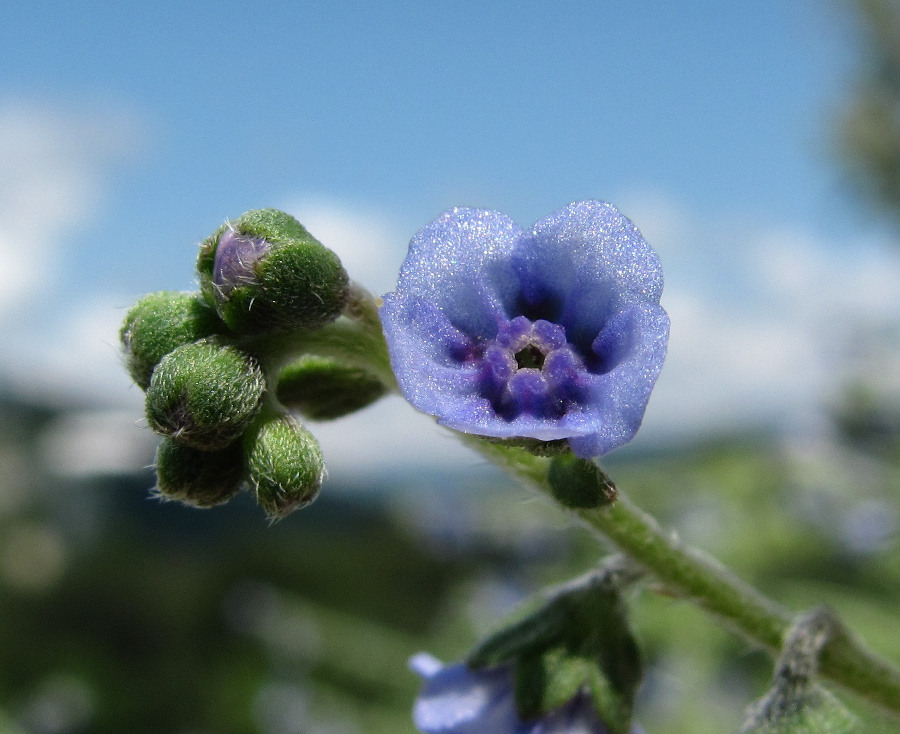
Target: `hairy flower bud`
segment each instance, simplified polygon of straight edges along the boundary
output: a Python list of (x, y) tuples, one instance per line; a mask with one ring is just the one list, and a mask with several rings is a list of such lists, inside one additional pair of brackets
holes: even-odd
[(267, 332), (320, 327), (338, 317), (348, 298), (348, 277), (337, 255), (320, 243), (292, 216), (274, 209), (251, 210), (234, 221), (220, 228), (202, 244), (197, 264), (202, 292), (228, 326), (238, 332)]
[(156, 432), (198, 449), (209, 450), (223, 448), (240, 436), (258, 412), (265, 389), (265, 381), (256, 359), (234, 346), (214, 339), (208, 339), (178, 347), (163, 358), (153, 373), (146, 397), (146, 412), (149, 424)]
[(203, 451), (183, 444), (171, 438), (163, 438), (158, 447), (156, 455), (157, 491), (162, 499), (178, 501), (199, 508), (208, 508), (227, 502), (240, 488), (243, 477), (243, 454), (239, 443), (235, 442), (223, 449), (212, 451)]
[(215, 312), (197, 293), (164, 291), (143, 296), (129, 311), (120, 330), (120, 339), (129, 373), (136, 384), (144, 390), (148, 388), (153, 370), (163, 357), (177, 347), (223, 331), (225, 327)]
[(340, 417), (364, 408), (387, 393), (387, 389), (383, 383), (362, 369), (342, 364), (331, 359), (309, 355), (283, 369), (279, 377), (277, 396), (280, 403), (291, 410), (296, 410), (312, 420), (328, 420)]
[(261, 421), (245, 435), (244, 448), (248, 477), (259, 504), (270, 519), (280, 519), (311, 503), (317, 496), (325, 474), (325, 468), (318, 442), (300, 423), (290, 416), (284, 415)]
[(611, 479), (592, 461), (569, 454), (553, 458), (548, 472), (548, 482), (553, 493), (554, 498), (564, 506), (573, 509), (588, 509), (612, 505), (617, 500), (617, 491)]

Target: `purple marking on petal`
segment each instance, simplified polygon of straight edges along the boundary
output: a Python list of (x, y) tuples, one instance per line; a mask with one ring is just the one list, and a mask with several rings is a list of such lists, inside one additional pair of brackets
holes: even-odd
[(562, 407), (555, 398), (547, 381), (540, 369), (524, 368), (518, 370), (508, 381), (502, 397), (501, 409), (511, 417), (526, 414), (541, 418), (546, 417), (558, 417)]
[(237, 234), (228, 227), (221, 235), (216, 249), (213, 268), (213, 281), (221, 297), (227, 298), (236, 287), (255, 283), (255, 263), (269, 250), (269, 244), (265, 239), (245, 237)]
[(547, 352), (563, 347), (567, 344), (565, 329), (560, 325), (541, 319), (537, 319), (532, 326), (532, 333), (535, 340), (535, 344)]
[(485, 350), (482, 358), (483, 368), (480, 376), (482, 393), (489, 399), (496, 400), (499, 396), (509, 380), (515, 373), (517, 369), (515, 358), (511, 351), (497, 344), (491, 344)]
[(527, 339), (531, 333), (532, 327), (532, 322), (524, 316), (518, 316), (508, 321), (500, 322), (497, 334), (496, 341), (500, 344), (512, 350), (516, 350), (520, 348), (523, 341)]

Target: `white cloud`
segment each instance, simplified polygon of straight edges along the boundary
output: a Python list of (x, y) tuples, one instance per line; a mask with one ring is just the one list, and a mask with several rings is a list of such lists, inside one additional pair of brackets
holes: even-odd
[(118, 333), (129, 304), (110, 295), (103, 294), (72, 302), (66, 312), (60, 313), (52, 326), (19, 334), (12, 354), (0, 353), (0, 365), (3, 369), (5, 382), (19, 394), (42, 404), (67, 406), (90, 404), (121, 407), (135, 410), (136, 418), (141, 416), (142, 393), (129, 379), (119, 350)]
[(284, 210), (292, 214), (320, 241), (338, 254), (351, 278), (377, 295), (393, 290), (412, 232), (405, 232), (401, 224), (385, 213), (363, 206), (353, 206), (347, 203), (316, 196), (296, 196), (287, 198)]
[(52, 277), (53, 253), (98, 211), (107, 184), (105, 177), (108, 166), (133, 152), (138, 144), (137, 124), (123, 112), (106, 107), (99, 109), (64, 109), (33, 103), (7, 102), (0, 106), (0, 219), (3, 223), (0, 236), (0, 314), (40, 290), (34, 286)]
[(438, 426), (434, 419), (417, 412), (400, 397), (390, 396), (354, 415), (332, 422), (311, 424), (310, 429), (318, 439), (333, 479), (350, 478), (358, 480), (375, 475), (382, 477), (396, 476), (398, 469), (421, 468), (423, 485), (429, 482), (428, 471), (465, 470), (483, 466), (486, 462), (464, 445), (447, 430)]
[(636, 198), (623, 207), (660, 254), (666, 271), (666, 291), (662, 300), (672, 319), (669, 355), (648, 410), (644, 429), (647, 433), (690, 436), (722, 429), (774, 424), (789, 429), (814, 425), (821, 417), (822, 409), (864, 361), (871, 370), (873, 346), (876, 342), (881, 371), (892, 372), (890, 366), (900, 361), (900, 288), (900, 256), (889, 242), (866, 241), (834, 243), (801, 227), (735, 217), (702, 223), (664, 197)]

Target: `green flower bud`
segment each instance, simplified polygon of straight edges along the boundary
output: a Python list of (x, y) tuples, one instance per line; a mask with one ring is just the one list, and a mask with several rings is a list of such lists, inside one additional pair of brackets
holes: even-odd
[(146, 412), (149, 424), (153, 430), (187, 445), (204, 450), (213, 450), (225, 447), (241, 435), (259, 410), (265, 388), (265, 381), (257, 360), (236, 347), (214, 339), (208, 339), (178, 347), (163, 358), (153, 373), (146, 397)]
[(283, 369), (279, 377), (277, 392), (278, 400), (287, 408), (299, 411), (312, 420), (325, 420), (334, 419), (362, 409), (387, 393), (387, 389), (381, 381), (362, 369), (345, 365), (327, 358), (309, 355)]
[(144, 390), (148, 388), (153, 370), (163, 357), (177, 347), (223, 331), (225, 327), (213, 309), (197, 293), (164, 291), (143, 296), (129, 311), (120, 330), (120, 341), (122, 345), (128, 370), (134, 382)]
[(223, 449), (212, 451), (203, 451), (183, 444), (171, 438), (163, 438), (156, 452), (157, 492), (162, 499), (178, 501), (199, 508), (208, 508), (227, 502), (240, 488), (243, 478), (243, 453), (239, 442), (235, 442)]
[(548, 479), (554, 498), (564, 506), (573, 509), (589, 509), (611, 505), (616, 501), (617, 491), (612, 481), (598, 465), (590, 460), (579, 458), (571, 454), (554, 457), (550, 465)]
[(259, 504), (270, 519), (280, 519), (311, 503), (317, 496), (325, 474), (325, 468), (318, 441), (291, 416), (283, 415), (267, 420), (262, 420), (247, 433), (244, 439), (245, 458), (249, 480)]
[(228, 326), (239, 332), (266, 332), (317, 328), (339, 317), (349, 295), (348, 277), (337, 255), (322, 245), (294, 217), (274, 209), (248, 211), (235, 221), (220, 228), (202, 244), (197, 264), (201, 288), (205, 296)]

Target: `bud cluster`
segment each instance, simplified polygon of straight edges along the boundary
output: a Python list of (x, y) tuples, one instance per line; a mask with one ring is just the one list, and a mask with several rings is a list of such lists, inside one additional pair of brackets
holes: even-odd
[(363, 407), (387, 392), (382, 381), (357, 367), (313, 354), (301, 354), (297, 360), (283, 347), (340, 319), (351, 293), (348, 277), (336, 255), (316, 240), (292, 217), (275, 209), (254, 210), (221, 227), (202, 243), (197, 263), (200, 292), (159, 292), (142, 297), (130, 310), (119, 333), (127, 368), (134, 382), (144, 390), (147, 424), (163, 437), (156, 455), (157, 491), (160, 496), (204, 509), (226, 502), (247, 485), (269, 518), (278, 519), (311, 502), (317, 495), (326, 471), (317, 441), (287, 410), (294, 410), (316, 420), (335, 418)]

